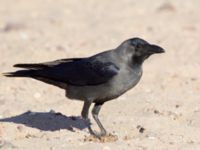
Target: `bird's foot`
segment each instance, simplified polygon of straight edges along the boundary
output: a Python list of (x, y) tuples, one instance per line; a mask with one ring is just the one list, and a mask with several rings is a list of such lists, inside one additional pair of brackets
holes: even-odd
[(86, 121), (88, 128), (89, 132), (91, 135), (87, 137), (85, 137), (84, 141), (88, 141), (99, 142), (103, 143), (106, 142), (113, 142), (119, 139), (118, 138), (116, 135), (113, 135), (109, 133), (108, 134), (104, 128), (100, 130), (100, 132), (95, 131), (91, 128), (91, 124), (90, 119), (89, 120), (88, 118), (84, 120)]
[(102, 135), (99, 133), (95, 131), (94, 130), (92, 135), (92, 132), (90, 136), (86, 136), (84, 139), (84, 141), (88, 142), (92, 142), (90, 141), (95, 142), (103, 143), (110, 142), (114, 142), (118, 140), (118, 137), (116, 135), (108, 134)]
[(99, 139), (101, 139), (103, 137), (107, 135), (107, 133), (105, 129), (101, 129), (101, 131), (99, 132), (93, 130), (90, 125), (88, 127), (90, 134)]
[(94, 131), (91, 127), (91, 123), (90, 119), (86, 118), (87, 119), (84, 118), (87, 126), (88, 126), (89, 133), (93, 136), (100, 139), (101, 137), (106, 136), (106, 132), (107, 133), (105, 129), (102, 129), (101, 132)]

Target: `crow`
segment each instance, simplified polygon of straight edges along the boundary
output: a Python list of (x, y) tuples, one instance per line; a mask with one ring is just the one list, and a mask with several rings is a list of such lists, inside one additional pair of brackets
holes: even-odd
[(4, 76), (11, 77), (26, 77), (35, 79), (64, 89), (66, 91), (66, 95), (69, 99), (73, 99), (80, 100), (84, 102), (82, 110), (81, 115), (85, 120), (89, 121), (88, 115), (91, 104), (94, 103), (94, 106), (92, 110), (92, 115), (100, 130), (98, 133), (91, 128), (91, 124), (88, 125), (89, 133), (97, 137), (101, 137), (107, 135), (106, 129), (103, 126), (98, 117), (98, 115), (103, 104), (108, 101), (112, 100), (118, 97), (135, 86), (139, 81), (142, 75), (142, 64), (147, 58), (153, 54), (157, 53), (161, 53), (165, 52), (164, 49), (156, 45), (151, 44), (144, 40), (136, 37), (126, 40), (120, 44), (117, 48), (99, 53), (95, 55), (90, 57), (80, 58), (70, 58), (57, 60), (49, 62), (30, 64), (15, 64), (14, 67), (25, 68), (25, 69), (13, 72), (4, 73)]

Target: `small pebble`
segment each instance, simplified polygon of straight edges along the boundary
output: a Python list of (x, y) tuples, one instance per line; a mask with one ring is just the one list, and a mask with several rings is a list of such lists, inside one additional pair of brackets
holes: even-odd
[(176, 9), (174, 5), (168, 2), (166, 3), (164, 3), (157, 9), (159, 12), (164, 11), (169, 11), (173, 12), (177, 10)]
[(65, 51), (66, 50), (65, 47), (64, 47), (60, 45), (58, 45), (57, 47), (56, 45), (56, 50), (61, 51)]
[(55, 150), (57, 148), (53, 147), (50, 147), (50, 150)]
[(36, 138), (36, 136), (31, 134), (28, 134), (24, 137), (27, 138)]
[(138, 128), (140, 133), (144, 133), (145, 129), (145, 128), (140, 125), (138, 125), (137, 128), (137, 130)]
[(155, 115), (156, 114), (157, 114), (161, 113), (157, 110), (154, 110)]
[(23, 32), (20, 33), (20, 38), (24, 40), (27, 40), (29, 37), (27, 33)]
[(41, 96), (41, 94), (39, 93), (35, 93), (34, 96), (34, 98), (39, 99)]
[(141, 127), (139, 130), (140, 133), (143, 133), (145, 130), (145, 128)]
[(17, 129), (21, 132), (23, 131), (23, 126), (19, 125), (18, 127), (17, 125)]
[(102, 149), (105, 150), (110, 150), (110, 147), (106, 146)]
[(192, 76), (191, 81), (196, 81), (198, 79), (194, 77), (193, 78)]
[(177, 105), (174, 106), (177, 108), (179, 108), (181, 106), (177, 104)]
[(156, 135), (153, 133), (148, 133), (150, 134), (146, 135), (147, 138), (151, 140), (152, 140), (156, 139)]
[(17, 30), (19, 30), (25, 28), (24, 24), (17, 22), (7, 22), (3, 28), (3, 31), (6, 32)]
[(153, 139), (157, 139), (156, 138), (152, 136), (148, 136), (148, 139), (155, 140)]

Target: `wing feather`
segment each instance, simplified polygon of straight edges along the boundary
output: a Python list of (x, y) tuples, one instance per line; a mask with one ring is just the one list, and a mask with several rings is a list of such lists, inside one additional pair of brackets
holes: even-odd
[(94, 85), (101, 84), (106, 82), (119, 73), (119, 69), (114, 63), (110, 62), (103, 62), (85, 59), (80, 59), (82, 60), (67, 62), (59, 62), (58, 64), (40, 69), (35, 72), (35, 76), (54, 80), (60, 82), (62, 82), (73, 85), (78, 86), (90, 85)]

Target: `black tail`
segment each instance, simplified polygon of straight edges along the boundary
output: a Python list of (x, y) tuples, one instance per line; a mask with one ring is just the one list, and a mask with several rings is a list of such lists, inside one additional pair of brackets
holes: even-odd
[(14, 67), (25, 68), (37, 69), (47, 67), (43, 64), (15, 64)]
[(81, 60), (83, 58), (74, 58), (70, 59), (63, 59), (47, 62), (41, 63), (37, 63), (33, 64), (35, 63), (29, 64), (15, 64), (14, 67), (25, 68), (32, 69), (34, 70), (47, 68), (55, 66), (59, 64), (64, 63), (72, 62)]
[(30, 69), (31, 70), (21, 70), (14, 72), (3, 73), (2, 75), (6, 76), (7, 77), (26, 77), (35, 79), (49, 84), (60, 87), (61, 88), (66, 89), (66, 84), (61, 81), (55, 79), (51, 76), (48, 76), (48, 74), (44, 74), (46, 73), (38, 70), (34, 70)]
[(3, 73), (4, 76), (9, 77), (33, 77), (34, 75), (34, 70), (22, 70), (14, 72)]

